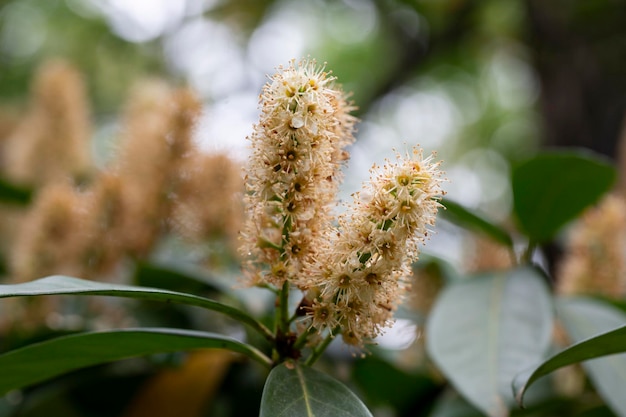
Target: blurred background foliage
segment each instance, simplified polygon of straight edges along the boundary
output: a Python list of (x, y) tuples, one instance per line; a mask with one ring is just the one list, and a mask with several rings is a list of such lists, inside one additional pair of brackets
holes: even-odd
[[(198, 152), (224, 153), (239, 164), (247, 158), (246, 138), (257, 118), (257, 97), (268, 73), (293, 58), (310, 56), (327, 63), (354, 101), (361, 121), (342, 193), (344, 200), (368, 177), (368, 167), (419, 142), (428, 152), (436, 150), (451, 181), (445, 186), (450, 199), (484, 213), (507, 228), (510, 224), (511, 200), (509, 169), (542, 147), (569, 146), (589, 148), (617, 160), (626, 110), (626, 3), (622, 0), (338, 0), (130, 0), (0, 0), (0, 147), (32, 106), (36, 73), (48, 61), (61, 58), (83, 75), (92, 128), (90, 150), (98, 169), (104, 170), (123, 146), (124, 112), (135, 85), (147, 79), (160, 78), (177, 87), (188, 87), (197, 94), (203, 107), (193, 136)], [(188, 406), (180, 416), (257, 415), (263, 371), (225, 355), (209, 353), (204, 357), (165, 356), (132, 361), (75, 373), (26, 393), (17, 393), (0, 401), (0, 416), (57, 416), (167, 416), (154, 400), (164, 397)], [(410, 320), (400, 320), (396, 329), (373, 350), (381, 355), (353, 363), (345, 349), (331, 350), (328, 368), (345, 381), (350, 380), (379, 416), (469, 416), (480, 415), (455, 394), (432, 369), (416, 368), (425, 355)], [(238, 270), (235, 251), (223, 242), (224, 236), (186, 243), (173, 233), (163, 233), (145, 254), (130, 256), (112, 273), (121, 281), (201, 293), (239, 303), (262, 314), (268, 301), (254, 292), (231, 292)], [(71, 332), (81, 328), (132, 322), (242, 332), (236, 325), (178, 307), (127, 303), (86, 308), (82, 300), (54, 304), (62, 313), (49, 313), (36, 331), (9, 325), (0, 339), (3, 350), (55, 333)], [(456, 279), (454, 271), (477, 270), (481, 254), (493, 250), (452, 224), (441, 222), (419, 268), (443, 281)], [(6, 175), (6, 166), (0, 166), (4, 218), (17, 223), (38, 189), (32, 184), (17, 184)], [(1, 251), (5, 282), (12, 282), (11, 249), (15, 234), (10, 226), (2, 226)], [(562, 399), (533, 414), (533, 408), (515, 415), (576, 415), (573, 399)], [(112, 316), (121, 308), (125, 310), (107, 324), (83, 320), (84, 310)], [(548, 249), (546, 262), (555, 263), (560, 252)], [(3, 314), (10, 317), (14, 307), (4, 307)], [(592, 415), (612, 415), (604, 408)], [(189, 380), (199, 388), (188, 393)], [(94, 393), (106, 392), (106, 403)], [(90, 183), (89, 175), (77, 183)], [(408, 353), (398, 349), (411, 345)]]

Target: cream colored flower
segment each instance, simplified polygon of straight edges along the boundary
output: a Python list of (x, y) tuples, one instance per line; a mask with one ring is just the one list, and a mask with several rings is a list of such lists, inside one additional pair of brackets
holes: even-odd
[(224, 153), (216, 153), (208, 154), (197, 152), (190, 157), (184, 168), (182, 181), (179, 191), (179, 196), (175, 203), (174, 217), (175, 229), (186, 239), (193, 242), (200, 242), (222, 237), (229, 241), (235, 239), (240, 228), (243, 212), (243, 207), (241, 203), (241, 194), (243, 190), (243, 181), (240, 164)]
[(564, 295), (586, 295), (590, 294), (601, 295), (611, 298), (619, 299), (623, 297), (626, 287), (626, 262), (624, 256), (626, 249), (626, 202), (620, 194), (609, 194), (598, 205), (585, 213), (572, 229), (563, 259), (557, 271), (557, 291)]
[(194, 150), (192, 135), (195, 123), (201, 112), (201, 104), (189, 89), (173, 89), (165, 83), (151, 79), (139, 85), (133, 93), (126, 111), (123, 134), (116, 159), (111, 170), (121, 177), (122, 209), (122, 220), (125, 232), (120, 238), (125, 251), (135, 257), (144, 258), (152, 249), (166, 228), (166, 224), (163, 220), (169, 218), (173, 210), (173, 203), (180, 190), (184, 174), (184, 169)]
[(10, 180), (23, 185), (39, 187), (55, 182), (63, 181), (69, 177), (79, 182), (89, 176), (92, 170), (90, 148), (91, 133), (90, 108), (83, 77), (73, 65), (62, 60), (50, 60), (39, 68), (31, 86), (31, 101), (28, 111), (14, 127), (5, 141), (3, 152), (0, 157), (5, 174)]
[(82, 209), (81, 196), (69, 182), (51, 183), (39, 190), (24, 220), (13, 245), (10, 260), (10, 273), (14, 282), (25, 282), (48, 275), (56, 274), (79, 275), (82, 271), (80, 255), (83, 250), (83, 240), (82, 236), (84, 213)]
[(339, 219), (339, 227), (328, 232), (323, 246), (309, 272), (308, 286), (318, 293), (310, 312), (313, 326), (320, 330), (327, 328), (331, 330), (340, 325), (345, 343), (359, 345), (366, 339), (375, 337), (391, 322), (393, 313), (409, 286), (408, 278), (411, 274), (410, 264), (418, 259), (420, 245), (427, 237), (430, 228), (434, 225), (442, 193), (439, 163), (432, 163), (432, 156), (424, 159), (420, 150), (414, 149), (412, 154), (404, 158), (398, 155), (397, 164), (387, 163), (381, 170), (374, 166), (372, 181), (361, 192), (354, 195), (354, 202)]
[(253, 152), (246, 177), (247, 194), (246, 205), (249, 211), (248, 221), (242, 233), (243, 244), (240, 251), (248, 261), (246, 266), (253, 284), (270, 284), (280, 287), (286, 280), (301, 287), (303, 281), (302, 270), (315, 256), (317, 243), (330, 223), (330, 209), (334, 201), (340, 177), (341, 162), (346, 159), (344, 147), (354, 141), (352, 134), (355, 118), (348, 114), (352, 109), (345, 95), (334, 83), (334, 79), (313, 61), (304, 60), (297, 63), (293, 61), (285, 68), (281, 67), (264, 87), (260, 97), (261, 117), (250, 139)]

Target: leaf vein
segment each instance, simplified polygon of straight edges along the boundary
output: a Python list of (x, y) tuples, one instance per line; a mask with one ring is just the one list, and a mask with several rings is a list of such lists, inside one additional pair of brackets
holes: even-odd
[(311, 408), (310, 399), (310, 395), (308, 391), (304, 376), (300, 367), (296, 367), (296, 371), (300, 382), (302, 387), (303, 397), (305, 404), (308, 416), (314, 417), (314, 415)]

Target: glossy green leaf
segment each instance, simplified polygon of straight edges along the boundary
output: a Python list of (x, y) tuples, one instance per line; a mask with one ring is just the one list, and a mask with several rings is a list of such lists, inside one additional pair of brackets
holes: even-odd
[[(576, 343), (572, 346), (555, 355), (537, 367), (518, 375), (515, 379), (513, 386), (518, 402), (522, 405), (527, 389), (540, 378), (564, 366), (580, 362), (591, 379), (595, 388), (611, 408), (620, 415), (626, 415), (626, 399), (623, 394), (623, 388), (626, 384), (626, 354), (616, 354), (626, 352), (626, 314), (604, 302), (590, 298), (579, 297), (560, 299), (557, 304), (560, 319), (564, 326), (570, 338)], [(613, 356), (585, 362), (590, 359), (598, 358), (609, 355)]]
[(275, 367), (271, 372), (264, 386), (261, 404), (260, 417), (371, 417), (372, 415), (358, 397), (343, 384), (331, 377), (310, 367), (291, 362), (287, 362)]
[(444, 198), (441, 202), (447, 210), (440, 211), (442, 217), (449, 221), (467, 229), (484, 234), (496, 241), (508, 247), (513, 247), (513, 241), (510, 235), (503, 229), (470, 210), (457, 203)]
[(61, 337), (28, 346), (0, 355), (0, 396), (11, 390), (24, 387), (70, 371), (131, 357), (159, 353), (205, 348), (214, 348), (225, 349), (244, 354), (270, 367), (272, 361), (255, 348), (231, 338), (218, 334), (177, 329), (151, 328), (140, 328), (86, 333)]
[(436, 302), (427, 323), (427, 348), (429, 355), (458, 391), (473, 405), (489, 416), (504, 416), (513, 400), (510, 388), (511, 381), (516, 374), (541, 360), (550, 345), (553, 323), (553, 310), (549, 291), (540, 273), (530, 268), (521, 268), (515, 270), (496, 272), (468, 278), (463, 282), (447, 287)]
[(140, 287), (105, 283), (64, 276), (52, 276), (20, 284), (0, 285), (0, 298), (49, 295), (91, 295), (110, 296), (158, 301), (196, 306), (224, 314), (256, 330), (268, 339), (272, 339), (272, 334), (265, 326), (243, 311), (216, 301), (195, 295), (147, 287)]
[(567, 223), (575, 218), (591, 205), (597, 202), (603, 194), (609, 191), (616, 178), (616, 169), (599, 157), (589, 153), (571, 152), (553, 152), (540, 154), (524, 162), (512, 171), (512, 185), (514, 209), (522, 230), (535, 242), (549, 241)]

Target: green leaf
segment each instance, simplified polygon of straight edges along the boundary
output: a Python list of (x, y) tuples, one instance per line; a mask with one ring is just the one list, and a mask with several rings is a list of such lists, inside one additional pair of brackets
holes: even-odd
[(457, 203), (444, 198), (441, 202), (446, 209), (440, 212), (445, 219), (460, 226), (473, 231), (486, 234), (489, 237), (507, 247), (513, 247), (513, 241), (510, 235), (502, 228), (490, 222), (479, 215), (464, 207)]
[(0, 178), (0, 201), (10, 203), (21, 205), (26, 205), (31, 202), (32, 195), (32, 191), (15, 185), (10, 183), (5, 180)]
[(437, 398), (432, 410), (428, 417), (484, 417), (484, 414), (471, 405), (452, 388), (448, 386)]
[(93, 295), (110, 296), (158, 301), (196, 306), (221, 313), (251, 327), (270, 340), (273, 338), (272, 333), (262, 324), (252, 317), (240, 310), (213, 300), (195, 295), (147, 287), (140, 287), (105, 283), (64, 276), (52, 276), (20, 284), (0, 285), (0, 298), (27, 296), (56, 295)]
[(168, 290), (189, 293), (217, 293), (219, 290), (214, 283), (210, 281), (210, 277), (206, 276), (202, 276), (189, 268), (183, 271), (182, 266), (176, 265), (160, 264), (143, 261), (136, 261), (133, 279), (134, 284), (141, 286), (154, 287)]
[(372, 415), (358, 397), (343, 384), (329, 376), (310, 367), (292, 362), (286, 362), (272, 369), (264, 387), (261, 403), (260, 417), (371, 417)]
[(0, 395), (4, 395), (9, 391), (27, 386), (70, 371), (131, 357), (152, 354), (204, 348), (219, 348), (241, 353), (267, 366), (271, 366), (271, 360), (255, 348), (231, 338), (218, 334), (177, 329), (153, 328), (138, 328), (77, 334), (57, 338), (28, 346), (0, 355)]
[(534, 242), (544, 242), (550, 240), (567, 223), (575, 218), (587, 208), (597, 202), (603, 194), (609, 191), (616, 178), (616, 169), (599, 157), (589, 153), (569, 151), (542, 153), (524, 162), (512, 171), (512, 185), (514, 209), (523, 232)]
[(427, 323), (427, 351), (432, 359), (455, 387), (469, 402), (489, 416), (504, 416), (513, 400), (510, 387), (511, 380), (520, 371), (541, 360), (550, 345), (553, 323), (553, 312), (549, 290), (539, 272), (529, 267), (514, 270), (491, 273), (469, 278), (463, 282), (447, 287), (436, 302)]
[(424, 374), (412, 374), (398, 368), (378, 356), (374, 355), (355, 362), (353, 368), (352, 379), (358, 386), (369, 404), (378, 404), (391, 407), (402, 415), (406, 413), (419, 404), (424, 408), (433, 401), (440, 388), (432, 378)]
[(558, 310), (560, 318), (570, 338), (576, 343), (572, 346), (560, 352), (538, 366), (517, 376), (514, 381), (513, 388), (519, 403), (523, 404), (524, 396), (529, 387), (533, 385), (538, 379), (564, 366), (608, 355), (614, 355), (610, 357), (587, 362), (582, 364), (599, 394), (618, 415), (626, 415), (626, 399), (623, 394), (623, 388), (626, 383), (626, 354), (617, 355), (613, 354), (626, 352), (626, 314), (615, 308), (598, 300), (584, 297), (576, 298), (563, 298), (558, 301)]

